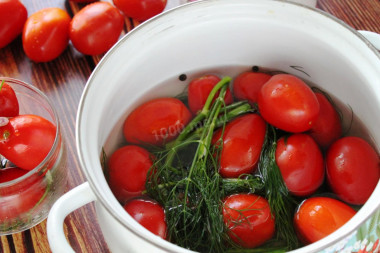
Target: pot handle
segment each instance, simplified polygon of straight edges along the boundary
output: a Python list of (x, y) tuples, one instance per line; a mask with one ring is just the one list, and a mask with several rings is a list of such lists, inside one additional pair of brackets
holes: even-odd
[(75, 210), (91, 202), (96, 200), (96, 197), (91, 189), (87, 181), (71, 190), (59, 198), (54, 204), (49, 213), (47, 221), (47, 231), (48, 241), (51, 248), (52, 252), (57, 253), (74, 253), (74, 251), (71, 247), (66, 238), (64, 233), (63, 226), (64, 221), (65, 217)]
[(359, 30), (358, 32), (366, 38), (376, 49), (380, 51), (380, 34), (373, 32), (369, 31)]

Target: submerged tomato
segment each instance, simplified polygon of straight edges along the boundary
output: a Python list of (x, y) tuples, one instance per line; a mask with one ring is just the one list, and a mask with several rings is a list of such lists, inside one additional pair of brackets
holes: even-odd
[(51, 150), (56, 136), (56, 128), (54, 124), (42, 117), (35, 115), (20, 115), (9, 119), (9, 123), (4, 126), (0, 127), (0, 153), (6, 158), (20, 168), (27, 170), (31, 170), (40, 164)]
[(272, 76), (268, 74), (264, 73), (254, 72), (243, 72), (236, 77), (233, 83), (233, 92), (235, 97), (239, 100), (248, 100), (251, 104), (256, 103), (257, 103), (257, 100), (258, 94), (262, 87)]
[(238, 244), (246, 248), (253, 248), (258, 246), (271, 239), (275, 231), (275, 223), (273, 215), (272, 215), (268, 201), (264, 198), (253, 194), (235, 194), (227, 197), (223, 203), (223, 218), (226, 225), (229, 230), (228, 233), (231, 239)]
[(162, 145), (178, 136), (183, 129), (189, 122), (191, 118), (191, 114), (187, 107), (179, 99), (173, 98), (157, 98), (149, 101), (141, 105), (134, 110), (130, 114), (124, 122), (123, 131), (125, 137), (128, 142), (136, 144), (143, 144)]
[(137, 198), (129, 201), (124, 205), (124, 209), (140, 224), (148, 230), (154, 234), (166, 240), (167, 227), (164, 210), (156, 201), (145, 198)]
[(147, 174), (153, 163), (151, 159), (151, 154), (143, 148), (133, 145), (128, 145), (118, 149), (110, 156), (108, 167), (108, 178), (110, 187), (115, 196), (121, 203), (134, 196), (140, 195), (143, 190), (145, 190), (145, 185)]
[(66, 11), (59, 8), (51, 7), (53, 8), (44, 8), (31, 15), (27, 20), (24, 27), (22, 37), (24, 50), (27, 56), (32, 60), (36, 62), (46, 62), (57, 58), (67, 47), (69, 40), (69, 27), (71, 18)]
[(314, 139), (322, 148), (326, 148), (333, 142), (339, 138), (342, 134), (342, 129), (340, 116), (333, 106), (324, 94), (317, 92), (315, 94), (318, 100), (320, 106), (320, 110), (319, 115), (317, 119), (310, 130), (310, 134)]
[(327, 176), (328, 182), (333, 191), (344, 201), (351, 204), (360, 205), (365, 203), (372, 193), (379, 181), (380, 175), (380, 161), (379, 156), (373, 148), (363, 139), (356, 137), (343, 137), (332, 144), (327, 152), (326, 163)]
[(110, 49), (118, 40), (123, 29), (124, 19), (119, 10), (109, 3), (100, 1), (87, 5), (74, 16), (70, 24), (70, 38), (75, 48), (80, 52), (87, 55), (96, 55), (104, 53)]
[(306, 134), (294, 134), (288, 137), (283, 137), (278, 140), (275, 155), (276, 162), (280, 170), (286, 186), (291, 193), (298, 196), (306, 196), (311, 194), (316, 191), (323, 182), (325, 173), (323, 157), (322, 153), (313, 138)]
[(319, 112), (319, 103), (314, 93), (309, 86), (300, 79), (295, 76), (287, 74), (277, 74), (270, 78), (269, 81), (264, 84), (259, 93), (258, 98), (258, 106), (261, 114), (266, 121), (276, 127), (282, 130), (295, 133), (299, 133), (309, 130), (317, 119)]
[[(222, 176), (228, 178), (234, 178), (238, 177), (242, 174), (251, 174), (256, 168), (265, 138), (266, 128), (266, 124), (262, 117), (256, 114), (248, 114), (237, 118), (227, 124), (224, 130), (222, 151), (220, 157), (220, 167), (219, 171)], [(219, 129), (214, 135), (213, 140), (214, 144), (221, 137), (222, 131), (224, 129)]]
[(4, 47), (14, 40), (17, 36), (21, 34), (24, 25), (27, 19), (27, 10), (23, 4), (18, 0), (0, 0), (0, 48)]
[(0, 117), (13, 117), (18, 115), (19, 113), (19, 105), (17, 97), (14, 91), (11, 86), (6, 83), (2, 83), (0, 79)]
[[(190, 110), (194, 114), (198, 113), (203, 108), (210, 93), (214, 86), (221, 80), (218, 76), (212, 75), (205, 75), (190, 81), (188, 88), (188, 102)], [(224, 99), (226, 104), (231, 104), (233, 101), (233, 97), (228, 87)], [(219, 94), (219, 91), (215, 96), (216, 98)]]
[(135, 19), (139, 21), (144, 21), (160, 13), (165, 9), (167, 2), (167, 0), (113, 0), (113, 2), (117, 8), (118, 8), (127, 16), (131, 18)]
[(342, 226), (356, 214), (356, 211), (349, 206), (335, 199), (324, 197), (312, 197), (302, 202), (295, 214), (294, 219), (294, 224), (297, 234), (301, 241), (307, 244), (315, 242), (327, 236), (335, 231)]

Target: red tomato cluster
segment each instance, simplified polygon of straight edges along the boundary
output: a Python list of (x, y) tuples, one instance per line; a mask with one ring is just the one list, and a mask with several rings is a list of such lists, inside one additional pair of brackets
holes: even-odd
[(106, 52), (117, 42), (124, 27), (124, 18), (123, 13), (127, 16), (138, 20), (143, 21), (156, 15), (163, 11), (166, 5), (166, 0), (114, 0), (115, 6), (108, 2), (91, 0), (71, 0), (71, 1), (87, 4), (82, 9), (71, 18), (65, 10), (56, 7), (44, 8), (28, 16), (27, 10), (23, 4), (18, 0), (0, 0), (0, 13), (1, 17), (0, 24), (0, 48), (4, 47), (14, 40), (18, 36), (22, 33), (22, 41), (25, 54), (32, 60), (36, 62), (48, 62), (58, 57), (67, 48), (70, 40), (74, 47), (80, 52), (87, 55), (98, 55)]
[[(259, 110), (236, 117), (214, 132), (212, 142), (215, 147), (221, 145), (219, 174), (224, 178), (240, 178), (247, 174), (255, 175), (265, 141), (268, 125), (274, 126), (278, 134), (274, 158), (289, 193), (302, 203), (294, 211), (294, 227), (298, 237), (305, 244), (314, 242), (333, 232), (346, 223), (356, 212), (350, 205), (363, 205), (371, 194), (380, 179), (379, 155), (370, 144), (360, 137), (342, 136), (341, 116), (327, 94), (310, 88), (304, 81), (294, 75), (245, 72), (237, 76), (232, 83), (232, 93), (228, 87), (224, 100), (224, 107), (236, 100), (244, 100)], [(165, 217), (161, 209), (153, 214), (144, 214), (143, 205), (159, 205), (135, 196), (144, 195), (146, 179), (150, 170), (155, 173), (154, 163), (155, 157), (143, 147), (162, 147), (175, 139), (192, 119), (200, 114), (212, 89), (221, 79), (217, 76), (210, 74), (189, 81), (187, 102), (168, 97), (153, 99), (135, 108), (127, 117), (124, 123), (123, 132), (127, 144), (115, 151), (109, 159), (108, 168), (108, 177), (110, 188), (129, 213), (134, 217), (131, 205), (145, 215), (154, 217), (148, 229), (164, 238), (163, 232), (158, 233), (164, 226)], [(274, 236), (276, 228), (274, 216), (267, 200), (262, 196), (244, 192), (227, 196), (223, 201), (223, 216), (230, 238), (242, 247), (251, 248), (261, 245)], [(314, 197), (318, 191), (324, 191), (336, 197)]]

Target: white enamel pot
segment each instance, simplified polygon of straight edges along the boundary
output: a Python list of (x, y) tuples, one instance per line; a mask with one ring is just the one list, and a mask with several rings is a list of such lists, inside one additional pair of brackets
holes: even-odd
[[(73, 252), (63, 233), (63, 222), (65, 217), (74, 210), (90, 202), (95, 201), (97, 219), (111, 252), (191, 252), (155, 236), (136, 223), (124, 210), (112, 193), (103, 174), (100, 158), (103, 146), (107, 154), (112, 152), (122, 139), (121, 128), (124, 118), (137, 105), (154, 97), (176, 95), (182, 92), (191, 78), (196, 74), (212, 72), (233, 77), (254, 65), (284, 71), (298, 76), (322, 88), (344, 104), (348, 104), (363, 123), (367, 126), (371, 141), (378, 151), (380, 146), (380, 56), (378, 51), (362, 34), (335, 18), (321, 11), (299, 4), (273, 0), (209, 0), (195, 2), (172, 9), (140, 25), (121, 39), (103, 58), (91, 75), (82, 96), (77, 115), (76, 138), (78, 154), (82, 168), (87, 178), (87, 182), (69, 191), (55, 203), (49, 215), (47, 225), (49, 242), (53, 252)], [(337, 231), (322, 240), (293, 252), (311, 252), (328, 251), (345, 247), (356, 238), (358, 228), (374, 217), (380, 205), (380, 187), (379, 184), (368, 201), (352, 219)], [(365, 33), (373, 43), (380, 43), (379, 34)], [(187, 81), (179, 81), (180, 74), (187, 74)]]

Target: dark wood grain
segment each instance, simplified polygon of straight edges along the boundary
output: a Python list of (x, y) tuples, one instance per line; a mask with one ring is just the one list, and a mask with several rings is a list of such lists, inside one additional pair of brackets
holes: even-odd
[[(100, 60), (102, 55), (93, 57), (82, 55), (70, 44), (63, 54), (53, 61), (46, 63), (35, 63), (29, 60), (23, 52), (21, 39), (18, 38), (0, 51), (0, 76), (4, 76), (16, 78), (32, 84), (41, 89), (51, 100), (59, 113), (68, 153), (68, 176), (67, 191), (86, 181), (80, 167), (76, 153), (75, 138), (75, 120), (77, 108), (84, 86), (93, 69)], [(64, 230), (70, 243), (76, 252), (108, 252), (108, 248), (104, 240), (96, 218), (94, 204), (89, 204), (70, 214), (65, 221)], [(356, 29), (361, 30), (366, 30), (380, 33), (380, 0), (319, 0), (317, 7), (337, 17)], [(46, 235), (46, 220), (40, 224), (29, 230), (22, 233), (0, 237), (0, 252), (51, 252)], [(21, 0), (27, 8), (29, 14), (46, 7), (59, 7), (68, 11), (71, 16), (78, 12), (85, 5), (75, 3), (68, 0)], [(124, 34), (130, 31), (139, 23), (126, 17)]]

